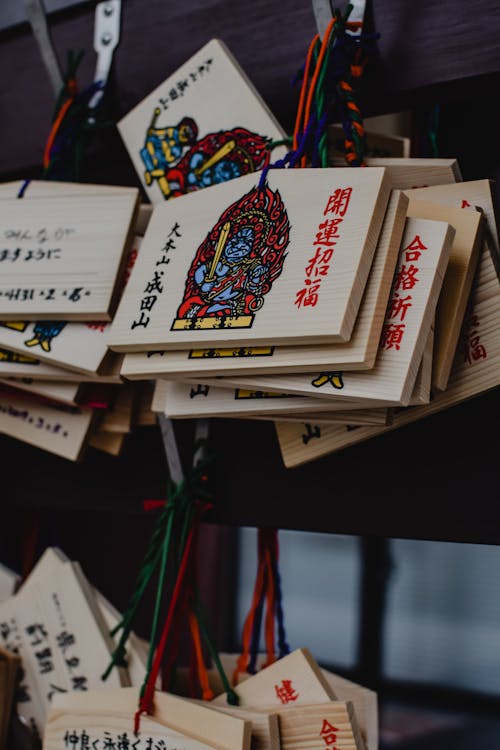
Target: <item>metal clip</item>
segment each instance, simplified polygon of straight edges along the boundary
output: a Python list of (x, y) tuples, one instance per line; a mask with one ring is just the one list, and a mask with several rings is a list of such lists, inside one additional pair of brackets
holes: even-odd
[(201, 441), (205, 441), (208, 439), (210, 430), (210, 423), (208, 419), (197, 418), (195, 426), (195, 445), (197, 446), (193, 454), (193, 468), (204, 458), (205, 454), (204, 445), (197, 445)]
[(58, 60), (51, 40), (46, 18), (46, 14), (42, 0), (24, 0), (24, 5), (27, 17), (38, 45), (46, 70), (48, 74), (56, 97), (59, 95), (64, 83)]
[(106, 0), (96, 5), (94, 31), (94, 49), (97, 54), (97, 60), (94, 83), (100, 86), (90, 100), (88, 106), (91, 110), (96, 108), (102, 98), (111, 67), (114, 52), (120, 38), (121, 0)]
[(163, 413), (159, 413), (157, 418), (160, 428), (170, 476), (171, 480), (177, 485), (184, 480), (184, 474), (174, 430), (172, 420)]
[[(316, 23), (317, 31), (320, 39), (323, 39), (327, 27), (333, 16), (334, 7), (344, 12), (347, 4), (353, 5), (349, 17), (349, 21), (356, 22), (364, 22), (365, 11), (366, 7), (366, 0), (351, 0), (350, 3), (344, 2), (333, 4), (332, 0), (312, 0), (312, 5)], [(361, 32), (361, 30), (350, 32), (354, 35), (359, 35)]]

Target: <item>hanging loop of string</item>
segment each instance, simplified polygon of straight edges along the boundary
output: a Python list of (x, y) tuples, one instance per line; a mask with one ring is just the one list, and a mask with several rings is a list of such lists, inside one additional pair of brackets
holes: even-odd
[[(233, 677), (233, 684), (237, 684), (240, 673), (246, 672), (252, 674), (256, 672), (262, 625), (264, 620), (264, 639), (266, 651), (266, 658), (260, 668), (265, 668), (290, 652), (286, 638), (283, 614), (281, 584), (278, 565), (278, 533), (277, 529), (258, 528), (258, 565), (251, 605), (243, 626), (242, 637), (242, 649), (237, 661)], [(278, 634), (278, 655), (275, 647), (276, 625)]]
[[(43, 179), (50, 179), (79, 181), (83, 157), (93, 132), (111, 127), (113, 123), (106, 113), (106, 99), (102, 98), (97, 107), (90, 110), (89, 105), (97, 92), (105, 92), (105, 83), (97, 80), (80, 92), (77, 82), (77, 70), (83, 57), (83, 51), (75, 52), (71, 50), (68, 53), (67, 68), (64, 78), (64, 83), (56, 103), (51, 128), (45, 144), (43, 159)], [(92, 110), (92, 119), (88, 116)]]
[(349, 166), (363, 166), (366, 147), (364, 126), (359, 100), (361, 79), (372, 52), (376, 50), (375, 42), (379, 35), (361, 33), (362, 21), (348, 21), (353, 6), (348, 4), (343, 15), (337, 8), (321, 40), (317, 33), (310, 42), (302, 72), (302, 80), (295, 120), (291, 151), (284, 158), (266, 167), (261, 174), (260, 187), (265, 184), (269, 169), (277, 168), (316, 167), (328, 167), (330, 163), (328, 144), (328, 127), (332, 122), (340, 121), (344, 134), (344, 158)]
[[(150, 668), (147, 672), (140, 694), (139, 706), (134, 718), (134, 732), (138, 734), (141, 715), (153, 713), (153, 704), (154, 692), (168, 638), (178, 603), (180, 599), (188, 575), (192, 551), (195, 545), (195, 540), (201, 519), (202, 514), (212, 507), (210, 503), (202, 503), (196, 501), (196, 514), (186, 539), (170, 603), (160, 639)], [(150, 650), (154, 647), (154, 643), (150, 643)]]

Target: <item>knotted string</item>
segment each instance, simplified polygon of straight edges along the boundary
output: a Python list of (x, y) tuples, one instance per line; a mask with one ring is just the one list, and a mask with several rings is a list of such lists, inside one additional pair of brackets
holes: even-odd
[(93, 82), (80, 93), (75, 75), (84, 53), (68, 51), (67, 72), (64, 77), (64, 84), (57, 100), (51, 128), (45, 146), (43, 160), (43, 179), (50, 179), (79, 181), (81, 165), (85, 150), (94, 131), (115, 125), (106, 113), (106, 97), (102, 97), (97, 106), (91, 109), (89, 105), (96, 92), (106, 89), (102, 81)]
[(360, 82), (371, 51), (375, 49), (375, 41), (379, 35), (358, 33), (362, 28), (362, 23), (348, 21), (353, 6), (348, 3), (344, 15), (336, 9), (321, 39), (317, 33), (310, 42), (302, 72), (302, 80), (295, 121), (291, 151), (284, 158), (266, 166), (261, 174), (260, 187), (265, 184), (269, 169), (304, 167), (329, 167), (328, 140), (328, 125), (337, 119), (341, 123), (344, 134), (344, 158), (350, 166), (363, 166), (366, 147), (364, 126), (359, 101)]
[[(158, 587), (156, 593), (145, 679), (140, 690), (138, 707), (134, 717), (134, 732), (139, 732), (141, 716), (154, 712), (154, 694), (160, 673), (163, 691), (169, 687), (178, 656), (180, 636), (183, 622), (187, 618), (193, 653), (193, 666), (196, 670), (203, 699), (210, 700), (213, 696), (209, 683), (201, 642), (203, 638), (222, 678), (230, 703), (237, 703), (238, 699), (228, 682), (207, 631), (198, 597), (195, 565), (198, 535), (203, 515), (213, 506), (208, 485), (207, 469), (214, 457), (205, 452), (204, 458), (198, 461), (187, 478), (177, 484), (170, 483), (168, 499), (162, 510), (150, 542), (129, 606), (112, 634), (123, 628), (121, 639), (112, 656), (112, 662), (105, 676), (113, 665), (125, 657), (125, 647), (138, 606), (154, 573), (158, 571)], [(163, 625), (160, 630), (161, 603), (166, 601), (166, 574), (169, 567), (176, 577), (168, 603)], [(195, 455), (206, 446), (206, 440), (198, 440), (194, 450)]]
[[(199, 526), (202, 514), (212, 507), (210, 503), (201, 503), (197, 500), (195, 517), (188, 533), (181, 559), (177, 576), (164, 625), (151, 667), (147, 672), (145, 679), (140, 692), (139, 706), (134, 718), (134, 732), (138, 734), (141, 715), (153, 713), (153, 701), (155, 688), (167, 642), (169, 636), (176, 611), (188, 573), (191, 560), (191, 556)], [(150, 649), (154, 648), (154, 644), (150, 642)]]
[(348, 165), (353, 166), (364, 166), (364, 157), (366, 149), (366, 138), (359, 100), (359, 92), (362, 75), (369, 59), (369, 50), (375, 49), (374, 44), (377, 35), (352, 34), (347, 32), (361, 30), (362, 22), (348, 22), (347, 18), (353, 8), (349, 5), (344, 17), (336, 10), (337, 23), (334, 30), (336, 40), (333, 47), (332, 64), (335, 70), (334, 76), (337, 80), (338, 102), (338, 116), (344, 132), (344, 140), (345, 158)]
[(161, 512), (152, 535), (136, 581), (132, 595), (119, 623), (111, 630), (110, 635), (114, 637), (118, 632), (122, 631), (119, 641), (112, 653), (110, 663), (101, 679), (106, 680), (115, 665), (126, 666), (126, 647), (138, 609), (154, 574), (157, 570), (163, 551), (162, 539), (166, 543), (165, 527), (170, 525), (177, 496), (182, 491), (181, 487), (177, 488), (173, 484), (173, 489), (168, 501)]

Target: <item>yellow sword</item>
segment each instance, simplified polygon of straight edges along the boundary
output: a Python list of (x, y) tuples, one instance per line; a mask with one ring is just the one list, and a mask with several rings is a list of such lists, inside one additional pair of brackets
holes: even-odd
[(223, 226), (220, 233), (211, 266), (208, 274), (205, 278), (205, 282), (212, 282), (215, 278), (215, 271), (227, 241), (228, 236), (230, 228), (230, 223), (228, 220)]
[(223, 158), (228, 154), (235, 148), (236, 144), (234, 140), (230, 140), (222, 146), (202, 165), (194, 170), (195, 175), (198, 177), (205, 171), (215, 164)]

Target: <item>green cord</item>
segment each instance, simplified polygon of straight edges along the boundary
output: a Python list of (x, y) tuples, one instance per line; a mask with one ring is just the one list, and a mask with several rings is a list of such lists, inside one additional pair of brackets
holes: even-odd
[(156, 637), (157, 633), (161, 601), (164, 589), (164, 585), (172, 532), (175, 510), (173, 509), (168, 518), (165, 531), (165, 535), (162, 547), (160, 565), (159, 579), (153, 617), (153, 621), (147, 662), (146, 672), (149, 674), (152, 665), (156, 643)]
[(235, 706), (239, 705), (239, 696), (231, 686), (224, 670), (218, 654), (208, 633), (205, 621), (206, 615), (202, 604), (197, 594), (193, 599), (193, 608), (195, 612), (201, 632), (213, 661), (221, 678), (227, 698), (228, 703)]

